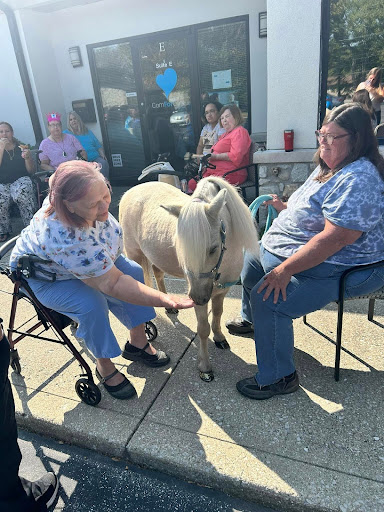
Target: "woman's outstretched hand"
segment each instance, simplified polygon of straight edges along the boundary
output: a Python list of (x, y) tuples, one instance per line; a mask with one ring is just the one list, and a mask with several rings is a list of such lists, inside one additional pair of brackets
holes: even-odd
[(287, 300), (286, 299), (286, 288), (290, 281), (292, 275), (283, 270), (280, 265), (264, 276), (264, 280), (260, 287), (258, 288), (257, 293), (260, 293), (264, 290), (266, 290), (263, 297), (263, 301), (267, 300), (272, 292), (274, 293), (273, 303), (276, 304), (281, 293), (283, 301)]
[(193, 307), (195, 304), (191, 298), (187, 297), (185, 298), (174, 295), (172, 295), (164, 294), (163, 299), (163, 305), (165, 308), (186, 309)]

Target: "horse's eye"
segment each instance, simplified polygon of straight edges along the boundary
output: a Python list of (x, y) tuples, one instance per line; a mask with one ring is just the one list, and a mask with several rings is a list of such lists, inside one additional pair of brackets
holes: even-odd
[(218, 247), (219, 246), (215, 246), (211, 248), (209, 252), (209, 255), (213, 255), (216, 251)]

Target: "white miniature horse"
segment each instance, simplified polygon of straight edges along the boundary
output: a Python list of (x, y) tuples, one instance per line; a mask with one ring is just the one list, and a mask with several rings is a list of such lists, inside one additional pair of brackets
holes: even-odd
[(125, 254), (142, 266), (146, 285), (153, 286), (150, 271), (151, 264), (159, 291), (165, 292), (164, 273), (179, 277), (186, 277), (189, 287), (188, 294), (196, 303), (197, 331), (200, 338), (199, 363), (200, 377), (209, 383), (213, 378), (207, 344), (210, 328), (208, 321), (208, 301), (212, 298), (212, 324), (213, 338), (218, 348), (230, 348), (221, 329), (220, 323), (223, 310), (223, 300), (231, 285), (237, 283), (243, 264), (243, 256), (245, 249), (258, 255), (258, 239), (255, 224), (249, 209), (238, 194), (237, 189), (221, 178), (209, 177), (199, 182), (193, 195), (189, 196), (172, 186), (164, 183), (154, 182), (137, 185), (123, 195), (119, 208), (119, 218), (123, 231)]

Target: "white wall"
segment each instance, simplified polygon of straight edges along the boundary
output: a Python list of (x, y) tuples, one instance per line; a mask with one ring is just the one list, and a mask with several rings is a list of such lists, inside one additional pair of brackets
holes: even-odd
[(6, 16), (0, 11), (0, 45), (2, 57), (1, 62), (2, 92), (0, 95), (0, 121), (7, 121), (13, 126), (15, 136), (22, 141), (34, 145), (35, 143), (35, 138), (28, 108), (13, 46)]
[[(223, 3), (219, 0), (197, 0), (192, 4), (183, 4), (178, 0), (148, 0), (141, 2), (134, 0), (104, 0), (104, 1), (54, 12), (50, 14), (42, 14), (28, 9), (19, 11), (23, 26), (41, 108), (45, 113), (47, 108), (68, 111), (72, 109), (72, 100), (77, 99), (94, 98), (94, 94), (85, 45), (111, 40), (160, 31), (228, 17), (249, 14), (251, 58), (252, 132), (266, 131), (266, 78), (267, 74), (266, 51), (266, 39), (258, 38), (258, 12), (266, 10), (266, 0), (241, 0)], [(67, 49), (72, 46), (80, 46), (84, 65), (79, 68), (72, 68)], [(44, 84), (40, 77), (50, 77), (54, 71), (53, 83)], [(97, 125), (90, 128), (100, 135)], [(55, 83), (58, 76), (60, 84)]]
[(284, 149), (283, 134), (284, 129), (294, 129), (294, 149), (316, 148), (316, 142), (314, 132), (317, 127), (317, 120), (319, 89), (321, 13), (321, 0), (267, 0), (268, 22), (268, 49), (267, 53), (268, 67), (268, 82), (267, 145), (268, 149)]
[(65, 105), (60, 80), (60, 76), (54, 50), (52, 46), (52, 35), (61, 27), (52, 25), (52, 19), (50, 14), (38, 13), (29, 9), (18, 11), (19, 25), (19, 31), (22, 42), (37, 109), (39, 113), (41, 127), (44, 134), (48, 135), (46, 115), (51, 112), (65, 112)]

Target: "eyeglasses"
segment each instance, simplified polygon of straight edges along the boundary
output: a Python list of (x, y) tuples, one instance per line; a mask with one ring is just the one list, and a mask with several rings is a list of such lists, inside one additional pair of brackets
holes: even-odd
[(215, 112), (219, 112), (218, 111), (214, 109), (210, 109), (212, 110), (205, 111), (205, 115), (217, 113)]
[(316, 129), (315, 134), (319, 142), (321, 142), (322, 139), (325, 139), (328, 144), (331, 145), (333, 144), (334, 140), (345, 137), (349, 135), (347, 132), (347, 134), (339, 135), (335, 135), (327, 133), (323, 133), (317, 130)]

